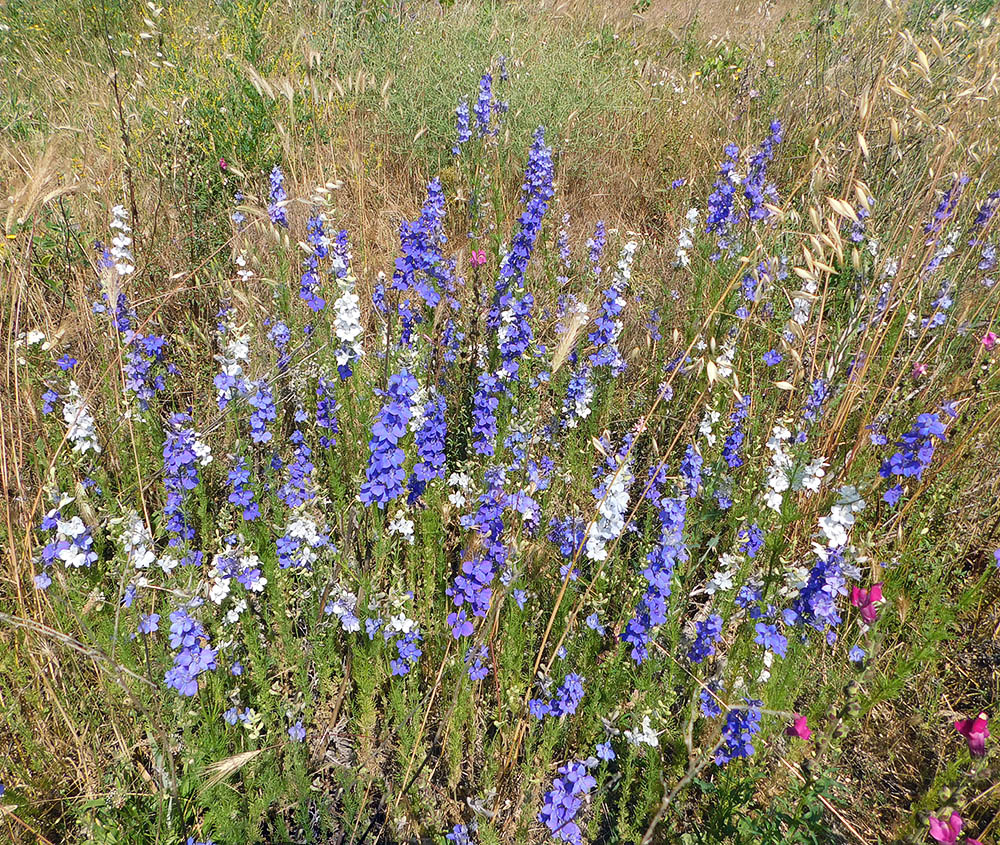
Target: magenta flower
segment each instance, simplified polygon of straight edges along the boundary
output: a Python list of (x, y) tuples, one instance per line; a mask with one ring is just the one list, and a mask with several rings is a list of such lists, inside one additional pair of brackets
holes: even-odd
[(474, 266), (480, 266), (485, 264), (486, 258), (485, 250), (478, 250), (480, 251), (472, 250), (470, 258), (470, 263)]
[(954, 811), (949, 820), (945, 822), (931, 815), (929, 820), (930, 830), (930, 835), (935, 841), (944, 845), (955, 845), (961, 832), (963, 821), (961, 817)]
[(912, 376), (915, 380), (927, 374), (928, 368), (925, 363), (916, 363), (913, 367), (912, 372)]
[(966, 738), (971, 755), (975, 757), (985, 757), (985, 740), (991, 736), (988, 727), (988, 715), (982, 711), (976, 719), (967, 719), (956, 721), (954, 724), (957, 731)]
[(851, 604), (860, 609), (861, 615), (863, 619), (868, 625), (876, 621), (878, 610), (875, 603), (882, 601), (882, 582), (874, 584), (868, 591), (857, 587), (853, 587), (851, 593)]
[(807, 726), (807, 717), (796, 714), (792, 725), (787, 726), (784, 733), (789, 736), (794, 736), (804, 740), (809, 740), (812, 734), (812, 730)]
[(990, 351), (997, 345), (998, 337), (996, 333), (992, 331), (988, 331), (982, 338), (981, 341), (986, 350)]

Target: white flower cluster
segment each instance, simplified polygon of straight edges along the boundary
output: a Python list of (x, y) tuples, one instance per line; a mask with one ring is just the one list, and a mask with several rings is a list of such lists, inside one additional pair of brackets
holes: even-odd
[(720, 379), (727, 379), (731, 377), (733, 372), (733, 361), (735, 354), (735, 345), (731, 340), (725, 344), (716, 361), (717, 372)]
[(83, 454), (89, 451), (99, 454), (101, 450), (97, 437), (95, 420), (89, 411), (74, 379), (68, 386), (68, 397), (65, 402), (62, 410), (64, 420), (67, 426), (67, 436), (73, 445), (73, 451)]
[(145, 523), (133, 509), (126, 514), (126, 525), (121, 537), (122, 546), (127, 558), (131, 560), (136, 570), (145, 570), (157, 561), (151, 536)]
[(732, 589), (734, 585), (734, 575), (739, 572), (741, 557), (731, 553), (726, 553), (720, 556), (719, 564), (720, 568), (708, 582), (704, 591), (711, 596), (718, 592), (725, 592)]
[(221, 366), (221, 378), (216, 379), (220, 407), (247, 390), (244, 366), (250, 360), (249, 337), (241, 332), (231, 319), (227, 319), (226, 330), (222, 336), (227, 338), (221, 354), (214, 356)]
[(780, 513), (783, 495), (790, 486), (789, 472), (792, 466), (792, 457), (787, 445), (791, 437), (791, 432), (783, 425), (779, 423), (774, 426), (766, 445), (772, 454), (771, 463), (768, 468), (767, 491), (764, 497), (764, 504), (776, 512)]
[(355, 291), (355, 277), (349, 268), (345, 275), (337, 279), (340, 294), (334, 304), (334, 332), (340, 343), (335, 353), (338, 366), (353, 366), (364, 354), (360, 339), (363, 332), (359, 299)]
[[(618, 303), (624, 308), (625, 302), (622, 297), (631, 279), (631, 267), (639, 244), (635, 241), (629, 241), (623, 247), (613, 275), (612, 288), (616, 293)], [(623, 323), (619, 315), (614, 321), (614, 329), (609, 339), (609, 344), (615, 344), (620, 336), (623, 329)]]
[(842, 487), (838, 490), (839, 496), (838, 500), (831, 509), (831, 513), (819, 520), (820, 531), (825, 538), (829, 548), (840, 548), (846, 545), (852, 528), (856, 520), (855, 514), (863, 510), (866, 504), (854, 486), (847, 485)]
[(399, 535), (410, 545), (414, 545), (414, 522), (409, 518), (407, 513), (404, 509), (400, 509), (396, 513), (394, 517), (388, 526), (389, 533)]
[(464, 472), (452, 472), (448, 479), (448, 484), (453, 489), (449, 496), (449, 501), (454, 507), (459, 508), (463, 507), (467, 502), (467, 496), (470, 492), (472, 487), (472, 480), (470, 476)]
[(120, 276), (126, 276), (134, 273), (134, 258), (131, 248), (133, 241), (130, 235), (131, 229), (127, 221), (127, 213), (123, 205), (117, 205), (112, 208), (112, 220), (109, 226), (113, 231), (111, 254), (115, 268)]
[(711, 410), (707, 410), (698, 426), (699, 433), (706, 442), (709, 447), (713, 447), (717, 439), (716, 435), (713, 431), (715, 424), (719, 422), (721, 415), (718, 411)]
[(617, 472), (609, 472), (605, 479), (606, 493), (599, 505), (596, 520), (590, 524), (587, 534), (585, 553), (591, 561), (602, 561), (607, 559), (606, 544), (620, 535), (624, 528), (629, 501), (629, 488), (634, 478), (626, 461)]
[(688, 225), (682, 228), (679, 234), (678, 241), (678, 246), (675, 252), (676, 261), (674, 266), (681, 267), (688, 267), (690, 263), (690, 258), (688, 252), (694, 245), (694, 241), (695, 229), (698, 221), (699, 213), (698, 209), (693, 207), (688, 210), (686, 217)]
[(287, 525), (285, 531), (285, 536), (293, 540), (301, 541), (291, 558), (295, 567), (311, 567), (319, 558), (319, 549), (330, 546), (326, 536), (320, 532), (318, 524), (310, 515), (302, 514), (292, 518)]
[(825, 468), (828, 464), (825, 458), (821, 456), (814, 459), (807, 465), (797, 470), (792, 480), (792, 490), (803, 490), (811, 494), (817, 493), (820, 489), (825, 472)]
[(653, 729), (650, 718), (647, 714), (642, 720), (641, 726), (635, 730), (625, 729), (624, 734), (626, 739), (630, 744), (635, 746), (642, 745), (647, 745), (651, 747), (657, 747), (659, 743), (658, 736), (658, 732)]
[(88, 556), (89, 550), (89, 544), (76, 542), (84, 539), (88, 529), (82, 519), (77, 515), (68, 520), (57, 519), (56, 534), (56, 541), (68, 543), (68, 547), (61, 549), (58, 553), (58, 557), (67, 567), (81, 568), (89, 565)]
[(236, 273), (243, 283), (247, 283), (254, 276), (254, 272), (247, 267), (248, 263), (246, 256), (242, 253), (237, 256), (234, 263), (237, 265), (237, 269)]
[(818, 289), (817, 281), (810, 279), (803, 284), (802, 290), (792, 294), (792, 307), (791, 320), (800, 325), (804, 325), (808, 321), (812, 308), (812, 304), (816, 297)]

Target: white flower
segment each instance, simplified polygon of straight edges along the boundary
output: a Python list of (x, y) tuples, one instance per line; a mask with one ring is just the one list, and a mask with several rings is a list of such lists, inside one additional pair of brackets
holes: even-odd
[(388, 631), (404, 634), (404, 635), (417, 628), (416, 621), (408, 617), (405, 614), (401, 613), (391, 617), (386, 627)]
[(364, 355), (360, 340), (363, 331), (359, 299), (355, 292), (355, 278), (349, 269), (346, 274), (338, 279), (337, 283), (341, 293), (334, 304), (334, 332), (341, 345), (334, 351), (338, 366), (352, 365)]
[(414, 545), (414, 525), (413, 520), (409, 519), (405, 511), (400, 509), (388, 526), (389, 533), (398, 534), (404, 538), (408, 544)]
[(452, 472), (448, 479), (448, 485), (456, 489), (450, 493), (448, 498), (450, 503), (457, 508), (463, 507), (467, 501), (465, 494), (470, 491), (472, 480), (465, 472)]
[(715, 445), (717, 438), (713, 431), (713, 427), (721, 419), (721, 415), (718, 411), (710, 410), (705, 413), (699, 425), (699, 432), (710, 448)]
[(653, 747), (658, 747), (658, 733), (653, 730), (650, 717), (647, 715), (643, 717), (641, 727), (634, 731), (628, 729), (624, 731), (624, 735), (629, 743), (637, 746), (643, 744)]
[(607, 557), (606, 544), (620, 535), (625, 525), (625, 519), (629, 502), (629, 488), (633, 479), (627, 462), (616, 472), (609, 472), (605, 479), (606, 493), (599, 505), (597, 519), (589, 525), (585, 550), (587, 557), (593, 561), (604, 561)]
[(173, 554), (165, 553), (159, 557), (158, 562), (164, 573), (168, 575), (179, 565), (179, 560)]
[[(112, 247), (110, 251), (116, 270), (120, 276), (126, 276), (134, 272), (134, 257), (131, 251), (132, 239), (129, 234), (131, 230), (127, 222), (127, 213), (123, 205), (117, 205), (112, 208), (112, 220), (109, 226), (116, 231), (112, 238)], [(113, 307), (118, 303), (111, 303)]]
[(122, 546), (127, 558), (131, 560), (136, 570), (145, 570), (156, 562), (156, 555), (153, 549), (152, 539), (145, 524), (133, 509), (126, 516), (127, 524), (121, 538)]
[(192, 448), (201, 466), (206, 466), (213, 460), (210, 447), (195, 436), (192, 446)]
[(717, 592), (722, 592), (732, 589), (733, 585), (733, 577), (730, 571), (724, 569), (716, 572), (706, 586), (706, 591), (709, 595), (713, 595)]
[(248, 607), (247, 603), (245, 599), (240, 599), (234, 603), (226, 613), (225, 619), (228, 624), (235, 624), (239, 619), (242, 614)]
[(72, 443), (74, 452), (84, 453), (92, 451), (98, 454), (102, 451), (97, 438), (96, 424), (87, 407), (80, 393), (78, 386), (74, 379), (69, 385), (67, 401), (63, 405), (63, 417), (67, 427), (67, 437)]
[(801, 489), (810, 493), (814, 493), (818, 492), (822, 483), (822, 479), (825, 475), (825, 467), (829, 464), (822, 456), (813, 460), (811, 463), (798, 473), (795, 489)]
[(26, 339), (27, 345), (32, 346), (41, 343), (45, 340), (45, 333), (39, 330), (32, 330), (27, 332)]

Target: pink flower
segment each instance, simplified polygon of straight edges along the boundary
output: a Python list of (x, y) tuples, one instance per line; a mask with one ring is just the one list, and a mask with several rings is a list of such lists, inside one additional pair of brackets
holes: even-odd
[(807, 717), (795, 714), (793, 724), (786, 727), (785, 734), (789, 736), (795, 736), (803, 740), (809, 740), (812, 734), (812, 730), (807, 726)]
[(851, 595), (851, 601), (852, 605), (860, 609), (861, 615), (863, 619), (867, 624), (871, 624), (876, 620), (878, 611), (875, 603), (882, 601), (882, 582), (874, 584), (869, 590), (860, 589), (856, 586), (852, 588)]
[(926, 364), (922, 363), (917, 363), (913, 365), (912, 373), (912, 377), (916, 379), (922, 376), (926, 375), (928, 369)]
[(929, 820), (930, 830), (930, 835), (935, 841), (944, 845), (955, 845), (961, 832), (963, 821), (957, 813), (953, 812), (947, 823), (931, 815)]
[(471, 266), (480, 266), (486, 263), (486, 257), (485, 250), (478, 250), (480, 251), (473, 250), (470, 259)]
[(226, 171), (228, 166), (226, 161), (224, 158), (220, 158), (219, 161), (219, 167), (221, 171)]
[(991, 736), (988, 727), (988, 715), (982, 711), (976, 719), (957, 720), (954, 724), (957, 731), (967, 739), (971, 756), (980, 757), (985, 756), (985, 740)]
[(988, 350), (992, 350), (997, 345), (998, 339), (997, 334), (992, 331), (988, 331), (981, 340), (984, 347)]

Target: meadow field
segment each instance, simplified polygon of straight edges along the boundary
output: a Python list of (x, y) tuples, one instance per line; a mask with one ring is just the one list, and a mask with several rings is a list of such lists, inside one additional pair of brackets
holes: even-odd
[(0, 416), (0, 842), (111, 845), (642, 843), (765, 845), (1000, 842), (1000, 634), (1000, 11), (982, 0), (777, 0), (759, 3), (592, 0), (188, 0), (0, 1), (0, 263), (3, 358)]

